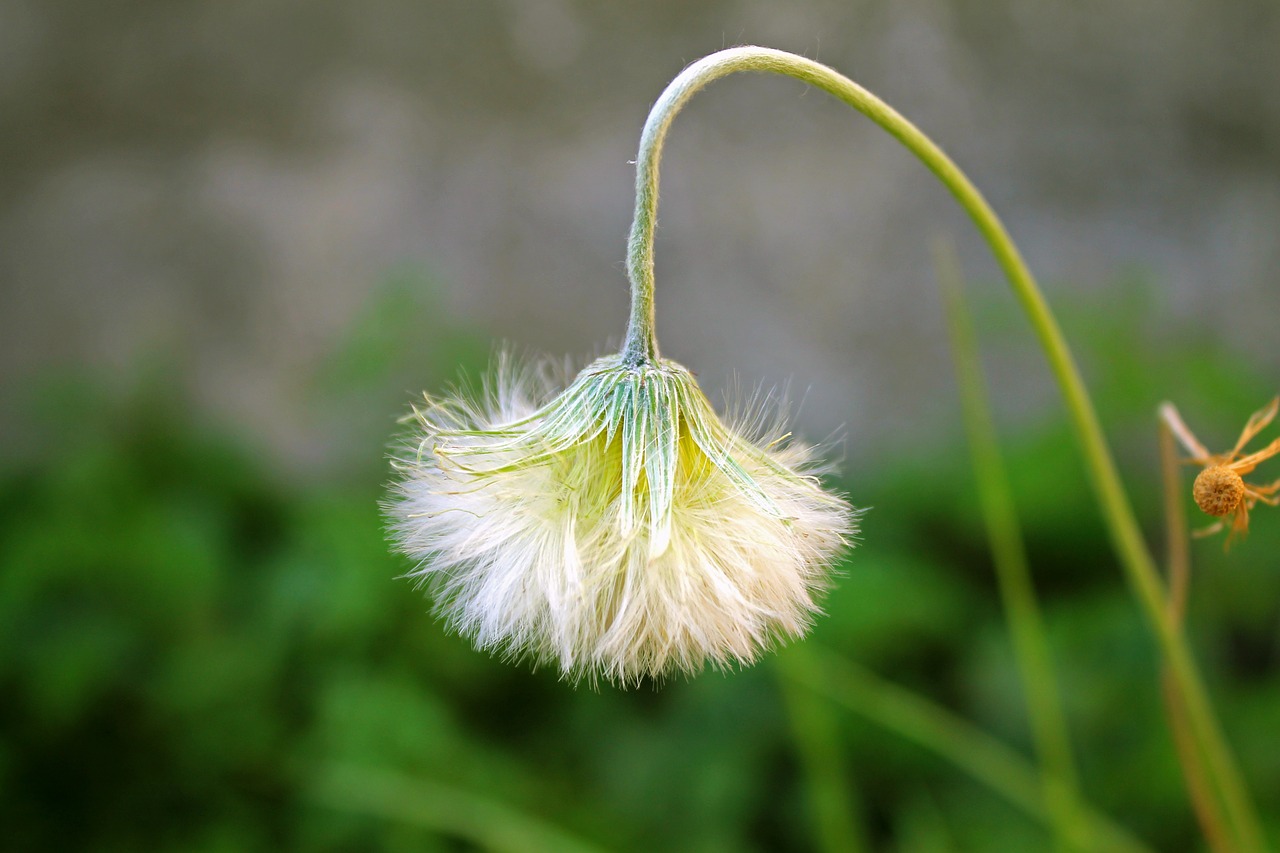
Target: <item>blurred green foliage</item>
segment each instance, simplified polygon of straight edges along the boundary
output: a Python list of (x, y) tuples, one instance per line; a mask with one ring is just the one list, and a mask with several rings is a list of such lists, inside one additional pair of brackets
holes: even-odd
[[(394, 788), (396, 802), (447, 795), (516, 815), (608, 850), (814, 850), (817, 838), (792, 728), (772, 664), (631, 691), (574, 689), (547, 672), (505, 665), (444, 632), (384, 541), (378, 505), (385, 474), (382, 449), (406, 387), (434, 385), (483, 362), (489, 342), (449, 327), (421, 281), (409, 276), (391, 282), (313, 388), (316, 406), (359, 406), (373, 413), (355, 433), (363, 463), (303, 479), (288, 476), (203, 420), (165, 383), (117, 400), (88, 381), (48, 385), (32, 413), (45, 435), (43, 452), (8, 465), (0, 480), (0, 850), (466, 850), (475, 841), (368, 802), (379, 787), (353, 788), (348, 808), (327, 781), (343, 768), (364, 769)], [(867, 513), (864, 542), (847, 557), (816, 639), (961, 714), (1029, 755), (1023, 698), (999, 606), (958, 419), (940, 429), (938, 446), (853, 472), (840, 484)], [(1021, 427), (1006, 449), (1088, 799), (1160, 849), (1196, 849), (1199, 844), (1160, 707), (1155, 650), (1109, 550), (1065, 425), (1053, 417)], [(1154, 543), (1160, 541), (1153, 413), (1160, 398), (1173, 397), (1210, 447), (1229, 442), (1245, 417), (1276, 391), (1210, 339), (1146, 330), (1144, 287), (1130, 281), (1115, 291), (1138, 294), (1131, 305), (1063, 313)], [(1217, 539), (1197, 544), (1189, 625), (1206, 676), (1264, 815), (1280, 815), (1280, 678), (1280, 513), (1257, 512), (1252, 535), (1225, 556)], [(1035, 850), (1049, 845), (1047, 832), (943, 761), (837, 708), (820, 735), (849, 778), (850, 805), (871, 849)], [(980, 305), (979, 333), (995, 332), (995, 346), (1024, 346), (1007, 304)]]

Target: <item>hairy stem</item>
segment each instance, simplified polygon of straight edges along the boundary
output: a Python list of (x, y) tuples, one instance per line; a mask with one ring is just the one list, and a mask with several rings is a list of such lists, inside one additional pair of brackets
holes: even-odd
[(653, 315), (654, 279), (654, 235), (658, 197), (659, 164), (665, 137), (676, 114), (694, 93), (710, 82), (738, 71), (772, 72), (798, 79), (825, 91), (868, 117), (912, 152), (942, 182), (974, 222), (1009, 281), (1033, 327), (1063, 396), (1108, 532), (1132, 590), (1142, 606), (1173, 679), (1184, 698), (1190, 732), (1206, 758), (1208, 768), (1227, 804), (1230, 819), (1247, 850), (1264, 849), (1255, 810), (1218, 723), (1186, 642), (1167, 612), (1164, 586), (1123, 487), (1095, 411), (1066, 342), (1031, 273), (1004, 226), (983, 196), (946, 154), (918, 128), (869, 91), (820, 63), (786, 52), (761, 47), (738, 47), (718, 52), (689, 65), (668, 86), (653, 107), (644, 126), (637, 161), (635, 216), (629, 240), (627, 265), (632, 287), (631, 315), (623, 351), (626, 360), (637, 363), (657, 357)]

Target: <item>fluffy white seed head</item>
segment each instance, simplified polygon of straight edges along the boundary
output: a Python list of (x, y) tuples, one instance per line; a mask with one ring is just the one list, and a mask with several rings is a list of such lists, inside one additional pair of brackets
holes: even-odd
[(560, 392), (546, 367), (519, 368), (503, 357), (478, 400), (430, 398), (410, 416), (416, 432), (395, 463), (398, 474), (388, 512), (400, 549), (418, 562), (411, 576), (430, 587), (440, 615), (480, 648), (556, 666), (571, 680), (602, 678), (625, 685), (676, 671), (751, 662), (774, 641), (802, 635), (818, 609), (814, 598), (828, 583), (830, 564), (856, 532), (856, 514), (844, 500), (820, 487), (813, 451), (785, 435), (780, 423), (735, 429), (719, 419), (687, 369), (667, 360), (630, 367), (617, 354), (594, 361)]

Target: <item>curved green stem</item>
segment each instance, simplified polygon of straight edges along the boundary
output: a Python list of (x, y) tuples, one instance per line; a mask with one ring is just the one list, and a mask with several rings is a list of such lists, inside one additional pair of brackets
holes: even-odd
[(652, 108), (643, 130), (638, 157), (635, 216), (628, 244), (628, 271), (632, 287), (631, 315), (623, 351), (627, 359), (638, 363), (657, 357), (653, 317), (654, 275), (654, 234), (658, 196), (659, 163), (665, 136), (676, 114), (695, 92), (712, 81), (738, 71), (772, 72), (799, 79), (827, 92), (867, 116), (912, 152), (951, 192), (987, 242), (1029, 318), (1064, 398), (1109, 534), (1130, 585), (1145, 612), (1172, 677), (1184, 697), (1191, 734), (1204, 753), (1211, 773), (1221, 791), (1242, 850), (1263, 850), (1262, 836), (1254, 809), (1211, 706), (1187, 644), (1168, 615), (1164, 587), (1124, 491), (1093, 406), (1063, 336), (1023, 258), (988, 202), (948, 156), (915, 126), (870, 92), (824, 65), (793, 54), (761, 47), (740, 47), (717, 52), (690, 65), (673, 80)]

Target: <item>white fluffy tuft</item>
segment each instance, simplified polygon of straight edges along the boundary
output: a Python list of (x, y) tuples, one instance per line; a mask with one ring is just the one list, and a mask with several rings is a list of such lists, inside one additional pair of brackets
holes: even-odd
[(670, 361), (633, 366), (612, 355), (592, 363), (557, 395), (552, 371), (540, 366), (522, 369), (503, 357), (476, 402), (458, 394), (414, 409), (415, 434), (394, 463), (399, 475), (387, 510), (400, 549), (419, 562), (411, 576), (428, 585), (445, 620), (480, 648), (558, 666), (565, 677), (631, 685), (646, 677), (752, 661), (774, 641), (802, 635), (819, 609), (814, 597), (827, 585), (831, 563), (856, 532), (856, 513), (844, 500), (820, 487), (813, 450), (787, 437), (780, 420), (753, 406), (753, 435), (721, 422), (687, 370)]

